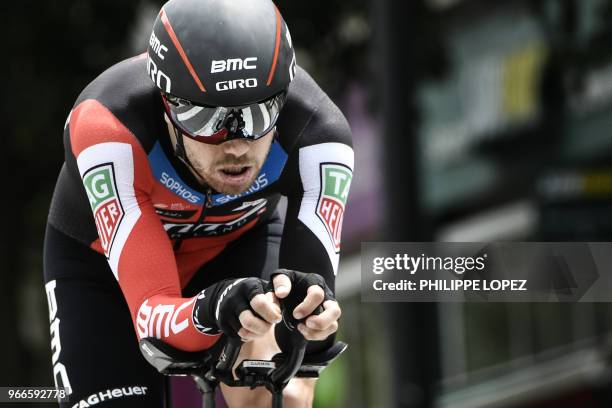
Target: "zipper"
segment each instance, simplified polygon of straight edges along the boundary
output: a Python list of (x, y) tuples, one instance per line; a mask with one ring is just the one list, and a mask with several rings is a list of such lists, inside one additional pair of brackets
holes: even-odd
[(183, 243), (184, 239), (191, 238), (194, 236), (194, 232), (196, 227), (201, 224), (205, 217), (209, 209), (213, 206), (212, 199), (212, 192), (210, 187), (208, 187), (205, 194), (205, 202), (199, 215), (197, 220), (187, 232), (181, 237), (177, 238), (177, 239), (174, 245), (174, 251), (178, 251)]

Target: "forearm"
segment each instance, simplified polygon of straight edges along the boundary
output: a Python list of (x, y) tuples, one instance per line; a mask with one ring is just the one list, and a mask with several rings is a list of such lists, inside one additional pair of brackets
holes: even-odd
[(140, 306), (135, 316), (135, 324), (138, 338), (155, 337), (160, 339), (172, 346), (185, 351), (197, 351), (209, 348), (220, 338), (220, 334), (208, 334), (202, 331), (202, 327), (198, 328), (198, 322), (194, 320), (194, 308), (196, 304), (197, 297), (185, 298), (175, 296), (155, 295), (144, 300)]

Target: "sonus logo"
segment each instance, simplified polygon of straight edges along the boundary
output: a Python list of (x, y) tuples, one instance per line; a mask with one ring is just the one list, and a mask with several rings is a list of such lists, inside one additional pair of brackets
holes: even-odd
[(237, 89), (252, 88), (257, 87), (258, 83), (256, 78), (250, 78), (246, 79), (235, 79), (235, 80), (216, 82), (216, 91), (223, 91)]
[(152, 32), (150, 37), (149, 44), (152, 49), (158, 57), (163, 61), (165, 57), (164, 53), (169, 50), (168, 49), (165, 45), (161, 44), (161, 42), (156, 36), (154, 32)]
[(248, 70), (252, 70), (258, 68), (253, 63), (257, 61), (257, 57), (251, 57), (243, 59), (238, 58), (223, 60), (213, 60), (211, 64), (211, 73), (216, 73), (229, 71)]
[(171, 79), (164, 73), (160, 70), (158, 68), (154, 61), (149, 56), (147, 60), (147, 71), (152, 80), (160, 89), (164, 89), (165, 92), (170, 93), (171, 91)]

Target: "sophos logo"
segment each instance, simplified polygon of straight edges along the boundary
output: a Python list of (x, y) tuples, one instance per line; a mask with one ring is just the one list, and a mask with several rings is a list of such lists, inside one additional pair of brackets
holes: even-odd
[(224, 204), (231, 201), (241, 197), (247, 195), (254, 193), (266, 187), (269, 183), (266, 173), (262, 173), (254, 182), (249, 189), (242, 193), (237, 195), (226, 195), (222, 196), (215, 200), (218, 204)]
[(194, 194), (190, 191), (183, 187), (181, 183), (173, 178), (165, 172), (162, 172), (160, 182), (171, 191), (183, 198), (191, 203), (196, 204), (201, 201), (201, 198)]
[(412, 276), (419, 271), (449, 271), (460, 275), (466, 272), (475, 270), (482, 271), (485, 267), (485, 262), (487, 254), (477, 257), (442, 257), (438, 256), (434, 257), (422, 254), (416, 258), (407, 254), (397, 254), (393, 257), (377, 257), (373, 259), (372, 272), (377, 275), (389, 271), (397, 270), (409, 272)]
[(238, 79), (227, 81), (221, 81), (216, 83), (216, 90), (221, 92), (222, 91), (232, 90), (236, 89), (253, 88), (257, 87), (258, 83), (256, 78), (250, 78), (246, 79)]

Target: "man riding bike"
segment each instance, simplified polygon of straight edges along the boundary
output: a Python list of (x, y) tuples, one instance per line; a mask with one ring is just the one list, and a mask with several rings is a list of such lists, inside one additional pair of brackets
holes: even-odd
[[(297, 328), (309, 342), (306, 353), (322, 353), (333, 344), (341, 309), (334, 298), (334, 282), (338, 264), (342, 221), (353, 170), (353, 155), (350, 130), (341, 112), (305, 71), (296, 64), (291, 35), (279, 11), (270, 0), (171, 0), (163, 6), (153, 26), (147, 53), (115, 64), (90, 83), (81, 93), (69, 115), (64, 130), (65, 159), (52, 200), (45, 240), (44, 267), (51, 323), (53, 373), (57, 386), (71, 388), (69, 407), (105, 406), (164, 407), (166, 379), (144, 360), (138, 348), (138, 339), (156, 337), (178, 349), (192, 351), (218, 348), (228, 336), (245, 341), (239, 358), (267, 359), (290, 346), (288, 328), (281, 323), (279, 299), (299, 297), (293, 316), (302, 321)], [(230, 406), (269, 406), (270, 394), (265, 389), (221, 388)], [(315, 380), (293, 379), (284, 391), (286, 407), (311, 406)], [(276, 207), (282, 195), (288, 198), (284, 220)]]

